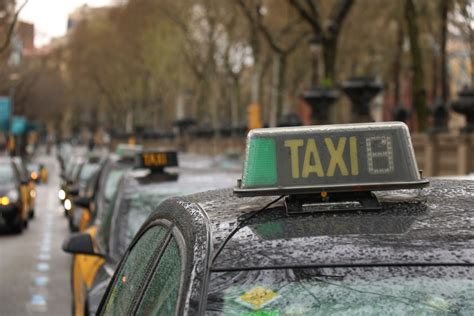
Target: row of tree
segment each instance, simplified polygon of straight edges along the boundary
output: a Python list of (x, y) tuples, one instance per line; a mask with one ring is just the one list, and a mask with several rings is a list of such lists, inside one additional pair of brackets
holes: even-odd
[[(299, 93), (313, 84), (334, 87), (353, 76), (371, 76), (385, 84), (385, 94), (392, 99), (391, 104), (403, 103), (415, 111), (421, 131), (427, 128), (428, 104), (438, 97), (449, 100), (446, 46), (448, 36), (470, 45), (472, 70), (473, 60), (473, 0), (324, 0), (179, 0), (127, 0), (107, 9), (92, 10), (49, 55), (29, 64), (23, 77), (38, 74), (25, 92), (24, 110), (43, 119), (65, 122), (71, 121), (77, 126), (106, 126), (119, 131), (130, 131), (137, 126), (150, 130), (169, 129), (175, 120), (191, 117), (203, 126), (216, 128), (245, 125), (247, 105), (254, 103), (261, 105), (263, 121), (275, 126), (285, 113), (300, 111)], [(333, 114), (334, 122), (350, 121), (346, 109), (347, 100), (341, 99)], [(320, 51), (309, 48), (320, 45)]]

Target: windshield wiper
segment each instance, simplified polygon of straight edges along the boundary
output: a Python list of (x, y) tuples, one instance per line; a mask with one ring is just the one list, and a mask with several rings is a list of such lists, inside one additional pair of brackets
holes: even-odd
[(282, 265), (255, 266), (239, 267), (232, 266), (228, 267), (216, 268), (211, 268), (211, 272), (225, 272), (242, 271), (265, 270), (290, 269), (307, 269), (314, 268), (312, 269), (323, 268), (365, 268), (388, 267), (439, 267), (444, 266), (457, 267), (455, 266), (464, 267), (470, 267), (474, 266), (474, 263), (468, 262), (458, 262), (460, 263), (452, 262), (429, 263), (425, 262), (413, 262), (409, 263), (363, 263), (337, 264), (306, 264), (300, 265), (296, 264)]

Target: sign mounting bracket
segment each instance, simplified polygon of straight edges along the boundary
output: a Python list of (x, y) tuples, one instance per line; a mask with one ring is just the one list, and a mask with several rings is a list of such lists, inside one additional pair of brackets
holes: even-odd
[(285, 198), (285, 206), (288, 215), (292, 215), (304, 213), (317, 212), (350, 211), (377, 211), (382, 209), (381, 205), (376, 196), (371, 191), (347, 192), (335, 192), (329, 193), (324, 191), (315, 194), (295, 195), (290, 195)]

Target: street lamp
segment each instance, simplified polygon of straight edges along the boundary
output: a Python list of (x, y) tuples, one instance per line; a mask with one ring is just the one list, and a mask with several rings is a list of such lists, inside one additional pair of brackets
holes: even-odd
[(311, 87), (303, 92), (301, 96), (310, 107), (311, 107), (313, 124), (326, 124), (330, 123), (329, 114), (329, 107), (332, 106), (339, 96), (339, 92), (329, 87), (319, 85), (321, 68), (319, 64), (319, 60), (321, 55), (322, 37), (319, 35), (315, 35), (309, 42), (309, 46), (312, 57), (312, 66)]
[(447, 132), (448, 130), (449, 111), (447, 105), (446, 107), (446, 102), (447, 101), (442, 98), (437, 98), (434, 103), (431, 107), (431, 113), (433, 117), (433, 126), (430, 130), (431, 133), (436, 133)]
[(312, 56), (312, 69), (311, 86), (315, 86), (319, 84), (319, 71), (320, 73), (319, 61), (321, 53), (321, 48), (322, 40), (321, 36), (317, 35), (310, 39), (309, 44), (310, 51)]
[(383, 89), (383, 85), (375, 81), (375, 79), (371, 77), (354, 77), (343, 83), (342, 88), (343, 92), (348, 96), (352, 103), (352, 122), (373, 122), (374, 120), (370, 113), (370, 103), (373, 98)]
[(452, 109), (456, 112), (465, 116), (466, 118), (466, 126), (460, 131), (468, 133), (474, 133), (474, 90), (466, 88), (458, 93), (458, 99), (452, 103)]

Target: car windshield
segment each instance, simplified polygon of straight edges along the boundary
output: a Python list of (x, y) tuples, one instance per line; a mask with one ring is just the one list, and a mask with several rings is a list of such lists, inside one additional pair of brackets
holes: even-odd
[(1, 163), (0, 166), (0, 184), (9, 184), (15, 181), (15, 176), (14, 171), (11, 164), (9, 163)]
[(98, 210), (97, 216), (97, 220), (96, 224), (98, 228), (96, 238), (98, 246), (104, 251), (108, 253), (108, 244), (112, 222), (113, 208), (114, 210), (118, 186), (118, 183), (124, 171), (123, 169), (118, 169), (110, 171), (105, 182), (105, 200)]
[(80, 183), (86, 183), (96, 171), (98, 171), (100, 164), (95, 163), (93, 164), (87, 163), (89, 164), (84, 164), (82, 168), (80, 173), (79, 178)]
[(32, 173), (33, 172), (38, 172), (39, 170), (39, 165), (37, 164), (33, 164), (29, 163), (28, 165), (27, 163), (27, 168), (28, 172)]
[(124, 171), (123, 169), (119, 169), (115, 170), (112, 170), (108, 175), (107, 179), (105, 183), (105, 198), (106, 202), (110, 202), (112, 199), (116, 191), (117, 187), (119, 181), (121, 176), (123, 175)]
[(18, 159), (13, 161), (15, 162), (15, 166), (16, 165), (19, 172), (23, 180), (28, 180), (29, 176), (28, 171), (27, 172), (26, 167), (22, 161), (23, 160)]
[(117, 230), (114, 234), (113, 246), (111, 248), (113, 255), (117, 259), (122, 256), (135, 235), (150, 214), (161, 202), (170, 197), (195, 192), (200, 189), (195, 186), (180, 186), (175, 182), (166, 182), (153, 188), (153, 192), (136, 192), (128, 194), (120, 203), (118, 214), (115, 219)]
[(119, 258), (124, 254), (126, 249), (141, 226), (154, 209), (158, 205), (164, 200), (169, 197), (180, 193), (177, 193), (172, 195), (164, 194), (135, 193), (132, 195), (127, 197), (120, 203), (119, 216), (117, 216), (118, 224), (118, 230), (114, 234), (117, 238), (118, 245), (116, 247), (112, 247), (113, 255)]
[(389, 311), (397, 315), (472, 315), (474, 311), (474, 273), (472, 267), (404, 267), (297, 269), (277, 269), (249, 271), (215, 272), (211, 274), (207, 304), (207, 315), (378, 315), (383, 315)]
[(166, 199), (175, 196), (190, 194), (203, 191), (227, 187), (233, 185), (235, 177), (217, 173), (203, 174), (195, 173), (181, 175), (174, 181), (166, 181), (152, 186), (143, 191), (139, 186), (135, 191), (128, 193), (120, 203), (118, 212), (115, 218), (117, 230), (114, 234), (114, 240), (110, 243), (119, 243), (110, 248), (118, 258), (122, 256), (135, 235), (152, 211), (162, 202)]
[(83, 163), (75, 163), (72, 169), (71, 176), (70, 180), (75, 181), (77, 180), (80, 173), (80, 171), (83, 165)]

